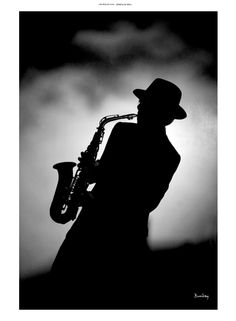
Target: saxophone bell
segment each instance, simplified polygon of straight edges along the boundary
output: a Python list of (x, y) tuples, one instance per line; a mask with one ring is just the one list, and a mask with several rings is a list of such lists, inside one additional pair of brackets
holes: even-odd
[(75, 219), (77, 213), (78, 207), (73, 206), (69, 206), (69, 196), (71, 183), (73, 179), (73, 169), (76, 163), (72, 162), (61, 162), (63, 163), (58, 163), (53, 166), (58, 172), (58, 182), (54, 196), (50, 208), (50, 215), (53, 220), (58, 223), (65, 224), (71, 220)]

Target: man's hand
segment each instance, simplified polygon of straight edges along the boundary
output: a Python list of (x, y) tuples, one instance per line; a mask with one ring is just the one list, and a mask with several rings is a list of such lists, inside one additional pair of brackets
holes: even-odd
[(85, 193), (84, 192), (82, 196), (81, 194), (80, 202), (82, 207), (88, 205), (94, 200), (94, 197), (92, 193), (93, 192), (87, 191)]

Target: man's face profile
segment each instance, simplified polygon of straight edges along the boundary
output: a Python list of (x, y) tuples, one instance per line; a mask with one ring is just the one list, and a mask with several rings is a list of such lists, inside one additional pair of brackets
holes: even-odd
[(160, 124), (166, 126), (172, 123), (174, 120), (173, 112), (171, 106), (169, 106), (164, 102), (162, 101), (158, 103), (147, 99), (140, 99), (137, 107), (138, 111), (138, 123), (147, 124), (145, 125)]

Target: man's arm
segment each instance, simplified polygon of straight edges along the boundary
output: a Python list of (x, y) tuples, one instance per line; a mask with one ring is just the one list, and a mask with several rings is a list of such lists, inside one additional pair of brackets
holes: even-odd
[(170, 171), (169, 169), (166, 175), (164, 171), (159, 177), (156, 177), (156, 180), (148, 191), (146, 195), (145, 202), (145, 208), (150, 212), (151, 212), (158, 206), (168, 189), (173, 176), (177, 169), (179, 165), (180, 161), (180, 157), (181, 156), (177, 155), (175, 163)]

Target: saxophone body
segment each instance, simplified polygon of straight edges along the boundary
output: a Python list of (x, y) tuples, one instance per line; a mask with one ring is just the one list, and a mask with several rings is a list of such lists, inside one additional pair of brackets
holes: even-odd
[[(85, 151), (81, 153), (78, 164), (71, 162), (67, 162), (57, 163), (52, 167), (58, 171), (58, 181), (55, 193), (50, 208), (50, 215), (53, 220), (58, 223), (64, 224), (76, 218), (79, 207), (82, 207), (83, 203), (83, 198), (90, 183), (89, 180), (89, 173), (95, 165), (100, 143), (102, 143), (105, 129), (104, 128), (107, 123), (121, 119), (126, 119), (130, 120), (137, 116), (137, 114), (130, 114), (120, 115), (116, 114), (103, 117), (100, 121), (92, 140)], [(76, 165), (77, 168), (74, 176), (73, 174), (73, 169)]]

